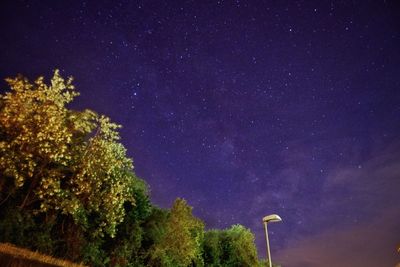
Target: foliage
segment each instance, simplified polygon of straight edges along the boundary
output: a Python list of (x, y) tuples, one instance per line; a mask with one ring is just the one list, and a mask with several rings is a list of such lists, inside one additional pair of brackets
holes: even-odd
[(224, 231), (216, 230), (210, 230), (204, 233), (203, 253), (204, 263), (208, 266), (212, 267), (221, 266), (222, 256), (223, 252), (222, 248), (222, 244), (224, 237), (223, 238)]
[(204, 246), (204, 260), (206, 266), (258, 266), (257, 251), (254, 242), (254, 236), (251, 231), (240, 225), (233, 225), (230, 229), (224, 230), (210, 230), (205, 233)]
[(117, 225), (123, 220), (124, 214), (123, 206), (125, 202), (134, 203), (133, 192), (134, 178), (132, 161), (126, 157), (126, 151), (122, 144), (118, 143), (119, 137), (116, 129), (121, 127), (111, 122), (107, 117), (97, 115), (92, 111), (74, 112), (67, 109), (66, 104), (70, 103), (77, 94), (74, 90), (71, 78), (65, 81), (56, 70), (49, 86), (45, 84), (43, 77), (38, 78), (33, 84), (21, 76), (7, 81), (11, 87), (11, 91), (2, 96), (2, 108), (0, 114), (0, 125), (2, 136), (0, 143), (0, 171), (2, 178), (2, 191), (6, 190), (13, 193), (17, 191), (24, 191), (25, 197), (20, 205), (21, 209), (33, 204), (39, 207), (34, 212), (60, 211), (62, 214), (71, 215), (76, 222), (86, 227), (90, 216), (97, 216), (95, 234), (101, 235), (105, 232), (113, 236)]
[(151, 214), (152, 208), (147, 192), (146, 186), (143, 182), (136, 184), (134, 195), (136, 201), (134, 206), (129, 203), (125, 203), (125, 217), (123, 222), (118, 225), (116, 237), (112, 240), (106, 240), (105, 243), (110, 245), (105, 249), (110, 252), (112, 264), (118, 264), (122, 266), (141, 266), (147, 253), (143, 249), (143, 242), (145, 234), (145, 229), (143, 225), (145, 221)]
[(52, 254), (55, 243), (51, 237), (51, 231), (53, 224), (50, 220), (46, 221), (44, 218), (38, 217), (11, 206), (1, 208), (0, 217), (5, 219), (0, 220), (0, 242), (8, 242), (26, 247), (31, 247), (32, 249), (39, 250), (45, 253)]
[(154, 245), (151, 249), (152, 253), (152, 263), (162, 266), (187, 266), (191, 263), (201, 258), (201, 246), (203, 235), (204, 224), (192, 215), (192, 208), (188, 206), (185, 200), (178, 198), (174, 203), (170, 213), (166, 222), (165, 232), (162, 236), (159, 242)]

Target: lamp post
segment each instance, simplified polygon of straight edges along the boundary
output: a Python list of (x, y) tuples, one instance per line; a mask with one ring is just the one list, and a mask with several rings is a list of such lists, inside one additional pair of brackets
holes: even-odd
[(272, 267), (271, 255), (270, 250), (268, 234), (267, 228), (267, 224), (271, 222), (279, 222), (283, 220), (278, 215), (274, 214), (263, 217), (263, 221), (265, 230), (266, 237), (267, 253), (267, 254), (269, 265), (269, 267)]

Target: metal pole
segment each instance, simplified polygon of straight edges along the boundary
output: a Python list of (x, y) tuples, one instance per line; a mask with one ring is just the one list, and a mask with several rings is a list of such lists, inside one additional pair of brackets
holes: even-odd
[(271, 255), (270, 250), (269, 242), (268, 233), (267, 226), (267, 222), (264, 222), (264, 226), (265, 230), (266, 238), (267, 251), (268, 263), (267, 267), (268, 267), (269, 264), (269, 267), (272, 267)]

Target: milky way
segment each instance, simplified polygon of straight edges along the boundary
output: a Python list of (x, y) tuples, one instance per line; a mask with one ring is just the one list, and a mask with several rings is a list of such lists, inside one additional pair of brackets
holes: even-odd
[(76, 109), (90, 108), (111, 117), (113, 121), (123, 125), (122, 141), (134, 159), (136, 173), (149, 183), (153, 202), (164, 208), (170, 207), (175, 197), (184, 197), (194, 208), (194, 214), (204, 220), (208, 228), (224, 228), (234, 224), (243, 224), (255, 233), (260, 256), (264, 257), (265, 246), (261, 219), (265, 215), (277, 212), (285, 221), (270, 226), (273, 260), (287, 266), (394, 266), (400, 259), (395, 246), (400, 243), (400, 212), (399, 203), (400, 179), (400, 7), (392, 1), (238, 1), (39, 1), (3, 0), (0, 4), (0, 78), (22, 73), (33, 79), (40, 74), (49, 77), (55, 68), (61, 69), (63, 74), (74, 76), (77, 89), (81, 94), (72, 106)]

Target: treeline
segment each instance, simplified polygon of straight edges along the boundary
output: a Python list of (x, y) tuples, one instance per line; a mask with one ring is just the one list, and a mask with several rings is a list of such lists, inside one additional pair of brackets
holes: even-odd
[(161, 209), (151, 204), (146, 183), (134, 174), (132, 160), (127, 157), (126, 150), (119, 140), (118, 125), (113, 123), (106, 117), (89, 110), (75, 111), (66, 107), (78, 94), (72, 84), (72, 78), (64, 80), (56, 70), (48, 86), (40, 76), (34, 83), (21, 76), (7, 80), (11, 89), (0, 96), (0, 242), (7, 242), (57, 257), (96, 266), (260, 266), (254, 242), (254, 235), (241, 225), (235, 225), (228, 229), (205, 231), (204, 224), (200, 219), (193, 216), (191, 207), (182, 199), (177, 198), (170, 210)]

